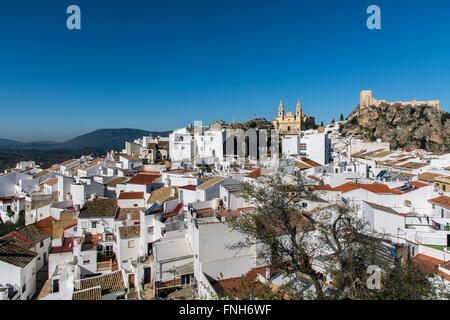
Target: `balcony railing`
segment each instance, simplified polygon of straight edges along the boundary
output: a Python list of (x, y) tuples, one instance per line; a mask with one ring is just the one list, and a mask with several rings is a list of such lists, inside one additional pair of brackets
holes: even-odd
[(97, 271), (101, 271), (112, 270), (112, 264), (113, 266), (112, 259), (108, 261), (98, 262), (97, 263)]

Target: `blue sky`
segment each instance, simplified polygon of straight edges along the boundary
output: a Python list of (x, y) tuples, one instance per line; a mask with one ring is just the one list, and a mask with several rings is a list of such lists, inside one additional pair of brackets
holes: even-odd
[[(28, 141), (45, 140), (62, 141), (99, 128), (137, 128), (149, 130), (171, 130), (198, 119), (208, 124), (216, 120), (243, 121), (255, 117), (275, 118), (280, 98), (285, 102), (285, 109), (294, 111), (297, 98), (301, 99), (304, 112), (326, 123), (339, 118), (341, 111), (346, 116), (357, 105), (360, 90), (372, 89), (376, 98), (389, 100), (440, 99), (442, 109), (450, 111), (450, 36), (449, 1), (383, 0), (349, 0), (267, 1), (263, 0), (153, 1), (136, 0), (110, 1), (91, 0), (25, 1), (17, 0), (0, 3), (0, 102), (1, 114), (0, 137)], [(80, 5), (82, 29), (73, 31), (66, 29), (66, 8), (72, 4)], [(366, 29), (366, 7), (376, 3), (381, 9), (381, 30)]]

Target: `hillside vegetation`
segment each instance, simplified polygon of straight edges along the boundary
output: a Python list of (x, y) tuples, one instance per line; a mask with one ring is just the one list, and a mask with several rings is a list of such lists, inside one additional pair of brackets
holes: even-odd
[(409, 105), (404, 106), (398, 105), (382, 104), (380, 107), (370, 106), (363, 108), (356, 107), (340, 127), (340, 132), (342, 136), (352, 135), (353, 137), (371, 140), (381, 139), (390, 142), (392, 149), (406, 147), (411, 147), (424, 149), (428, 151), (450, 151), (450, 114), (444, 111), (436, 111), (433, 107), (425, 105), (416, 107)]

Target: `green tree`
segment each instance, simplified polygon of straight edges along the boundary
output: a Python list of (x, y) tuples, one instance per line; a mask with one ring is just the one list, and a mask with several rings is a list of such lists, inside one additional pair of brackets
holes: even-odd
[(383, 285), (380, 291), (375, 291), (376, 298), (386, 300), (418, 300), (430, 298), (430, 299), (435, 298), (432, 284), (429, 279), (430, 276), (421, 271), (411, 260), (408, 260), (404, 263), (397, 262), (391, 270), (383, 275)]
[(344, 119), (344, 117), (342, 113), (341, 113), (340, 117), (340, 121), (343, 121)]

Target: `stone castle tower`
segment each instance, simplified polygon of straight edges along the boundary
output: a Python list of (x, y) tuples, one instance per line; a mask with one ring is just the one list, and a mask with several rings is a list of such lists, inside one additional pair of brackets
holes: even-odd
[(372, 90), (364, 90), (360, 92), (360, 101), (359, 105), (361, 109), (372, 105), (379, 107), (382, 103), (387, 104), (399, 104), (403, 106), (410, 105), (414, 106), (427, 105), (434, 107), (435, 110), (440, 111), (440, 100), (417, 101), (414, 97), (411, 101), (401, 101), (389, 102), (386, 100), (378, 100), (374, 98), (373, 99)]

